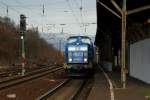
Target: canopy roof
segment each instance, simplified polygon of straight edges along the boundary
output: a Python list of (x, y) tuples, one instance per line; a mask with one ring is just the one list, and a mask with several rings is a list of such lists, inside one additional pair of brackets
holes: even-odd
[[(113, 44), (120, 43), (121, 35), (121, 15), (120, 11), (116, 9), (116, 8), (112, 2), (114, 1), (119, 7), (118, 8), (122, 9), (122, 4), (123, 0), (97, 0), (97, 30), (95, 42), (96, 45), (101, 47), (104, 43), (105, 42), (105, 38), (111, 38), (113, 42)], [(150, 26), (149, 24), (150, 22), (150, 0), (127, 0), (127, 4), (126, 2), (127, 8), (127, 41), (131, 42), (131, 43), (150, 37), (150, 35), (148, 35), (149, 32), (145, 33), (144, 29)], [(107, 9), (111, 9), (111, 11), (109, 10)]]

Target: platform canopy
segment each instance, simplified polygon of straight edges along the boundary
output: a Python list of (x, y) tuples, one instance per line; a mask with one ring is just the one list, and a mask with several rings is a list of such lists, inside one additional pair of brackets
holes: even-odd
[[(121, 14), (120, 10), (122, 10), (122, 4), (123, 0), (97, 0), (97, 31), (95, 41), (95, 45), (99, 47), (103, 47), (104, 44), (107, 39), (107, 38), (111, 38), (112, 42), (112, 46), (114, 46), (114, 48), (120, 48), (121, 32)], [(143, 39), (148, 38), (150, 37), (150, 0), (127, 0), (127, 4), (126, 2), (127, 8), (127, 28), (126, 39), (129, 44), (131, 43), (131, 44)], [(114, 5), (117, 4), (118, 6)]]

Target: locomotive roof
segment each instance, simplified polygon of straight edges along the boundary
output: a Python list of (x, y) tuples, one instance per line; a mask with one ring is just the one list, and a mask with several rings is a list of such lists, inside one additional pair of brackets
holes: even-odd
[(90, 40), (90, 37), (86, 36), (71, 36), (67, 39), (74, 38), (79, 38), (77, 37), (85, 38), (89, 38)]
[(84, 43), (92, 44), (91, 38), (87, 36), (71, 36), (67, 39), (67, 43), (70, 44), (75, 43), (80, 41), (81, 43), (81, 40), (83, 44)]

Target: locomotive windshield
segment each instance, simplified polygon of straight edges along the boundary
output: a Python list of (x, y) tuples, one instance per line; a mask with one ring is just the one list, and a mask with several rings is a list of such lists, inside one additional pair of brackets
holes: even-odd
[(92, 44), (91, 43), (89, 38), (88, 38), (83, 38), (80, 40), (84, 43)]
[(72, 37), (67, 40), (67, 41), (69, 44), (72, 43), (79, 41), (81, 41), (83, 43), (91, 44), (91, 42), (90, 38), (85, 37), (81, 36), (83, 37)]
[(77, 41), (77, 38), (69, 38), (68, 41), (68, 43), (73, 43)]

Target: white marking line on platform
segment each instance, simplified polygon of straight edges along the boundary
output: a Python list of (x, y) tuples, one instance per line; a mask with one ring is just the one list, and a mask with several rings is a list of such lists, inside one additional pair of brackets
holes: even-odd
[(10, 98), (16, 98), (16, 94), (7, 94), (7, 97)]
[(111, 98), (109, 99), (114, 100), (114, 90), (111, 80), (102, 68), (99, 66), (102, 71), (104, 74), (104, 75), (106, 78), (110, 86), (110, 96)]

